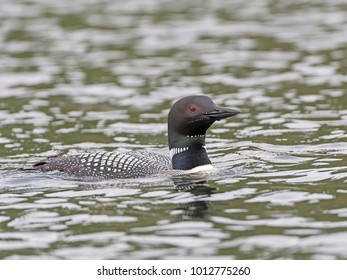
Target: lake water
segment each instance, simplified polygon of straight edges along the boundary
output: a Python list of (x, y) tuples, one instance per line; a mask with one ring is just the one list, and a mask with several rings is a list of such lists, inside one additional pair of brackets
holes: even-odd
[[(347, 259), (347, 4), (343, 0), (289, 1), (251, 0), (176, 1), (156, 0), (74, 0), (38, 0), (20, 1), (2, 0), (0, 12), (0, 162), (0, 259), (315, 259)], [(134, 180), (117, 180), (100, 183), (84, 183), (58, 178), (52, 175), (20, 172), (15, 169), (49, 156), (87, 152), (144, 149), (168, 153), (166, 125), (168, 111), (173, 102), (182, 97), (194, 94), (207, 94), (219, 105), (241, 109), (242, 114), (214, 124), (207, 134), (207, 147), (213, 161), (222, 171), (215, 176), (175, 178), (161, 176)]]

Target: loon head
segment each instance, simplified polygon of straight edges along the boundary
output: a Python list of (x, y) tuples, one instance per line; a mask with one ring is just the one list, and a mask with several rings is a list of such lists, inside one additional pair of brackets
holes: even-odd
[(168, 130), (169, 146), (172, 159), (172, 164), (174, 169), (180, 169), (185, 170), (204, 165), (211, 164), (206, 151), (205, 142), (205, 135), (208, 128), (216, 121), (237, 115), (240, 111), (233, 109), (220, 107), (215, 104), (212, 99), (206, 96), (188, 96), (177, 101), (172, 107), (168, 116)]

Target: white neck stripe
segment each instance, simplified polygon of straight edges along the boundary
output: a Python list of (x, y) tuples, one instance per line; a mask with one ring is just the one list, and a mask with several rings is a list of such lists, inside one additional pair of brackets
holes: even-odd
[(188, 138), (203, 138), (206, 136), (204, 135), (187, 135)]
[(189, 148), (190, 147), (181, 147), (177, 148), (174, 148), (170, 149), (170, 155), (171, 159), (172, 159), (174, 155), (187, 151)]
[[(181, 147), (177, 148), (174, 148), (170, 149), (170, 158), (172, 159), (174, 155), (179, 154), (188, 150), (189, 150), (189, 147)], [(207, 146), (201, 146), (206, 150), (207, 150), (206, 147)]]

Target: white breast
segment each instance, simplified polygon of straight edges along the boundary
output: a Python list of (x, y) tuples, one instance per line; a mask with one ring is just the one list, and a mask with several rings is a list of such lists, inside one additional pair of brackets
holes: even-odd
[(194, 173), (199, 172), (206, 173), (215, 172), (218, 170), (215, 168), (210, 164), (206, 164), (206, 165), (199, 166), (186, 171), (188, 173)]

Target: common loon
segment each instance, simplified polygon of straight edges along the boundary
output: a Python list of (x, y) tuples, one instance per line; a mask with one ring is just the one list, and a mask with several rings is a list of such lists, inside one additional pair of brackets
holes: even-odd
[(132, 178), (136, 178), (176, 170), (189, 170), (196, 171), (203, 170), (212, 166), (205, 147), (205, 138), (207, 129), (216, 121), (236, 115), (240, 113), (238, 110), (219, 107), (207, 96), (198, 95), (185, 97), (177, 101), (172, 107), (168, 115), (168, 140), (170, 152), (170, 157), (162, 154), (147, 151), (115, 152), (107, 152), (89, 153), (73, 155), (50, 157), (33, 165), (31, 169), (44, 172), (51, 171), (60, 171), (65, 175), (80, 178), (89, 178), (93, 180)]

